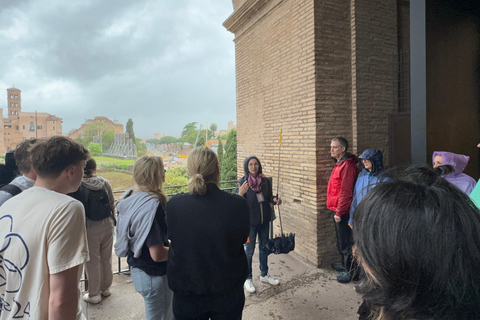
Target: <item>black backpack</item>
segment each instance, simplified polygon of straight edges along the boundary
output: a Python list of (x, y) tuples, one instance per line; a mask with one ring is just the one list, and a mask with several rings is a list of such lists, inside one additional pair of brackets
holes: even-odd
[(93, 190), (85, 188), (87, 196), (85, 205), (85, 209), (87, 218), (94, 221), (99, 221), (107, 218), (112, 216), (112, 210), (107, 192), (104, 187), (98, 190)]
[(5, 185), (0, 187), (0, 191), (4, 191), (8, 193), (13, 197), (17, 195), (23, 191), (18, 187), (12, 184), (7, 184)]

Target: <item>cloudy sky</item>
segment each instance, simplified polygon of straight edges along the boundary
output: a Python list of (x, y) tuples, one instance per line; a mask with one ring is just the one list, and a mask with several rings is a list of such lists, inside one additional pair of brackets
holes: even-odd
[(178, 136), (184, 125), (190, 122), (209, 123), (216, 122), (220, 129), (226, 129), (228, 121), (235, 120), (235, 71), (233, 35), (221, 25), (233, 11), (231, 0), (51, 0), (16, 0), (2, 2), (0, 13), (0, 105), (6, 118), (7, 98), (6, 89), (14, 86), (22, 91), (22, 111), (48, 112), (63, 118), (63, 133), (78, 128), (85, 120), (98, 116), (106, 116), (125, 124), (129, 118), (133, 118), (136, 137), (151, 138), (154, 132)]

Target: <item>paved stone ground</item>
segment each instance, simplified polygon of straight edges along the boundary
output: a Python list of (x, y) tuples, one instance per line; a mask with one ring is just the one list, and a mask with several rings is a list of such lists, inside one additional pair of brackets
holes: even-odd
[[(292, 319), (349, 320), (358, 319), (356, 312), (361, 302), (361, 297), (353, 289), (354, 283), (348, 284), (338, 284), (335, 279), (336, 273), (332, 271), (314, 268), (296, 259), (294, 254), (287, 255), (270, 255), (269, 260), (270, 273), (281, 281), (279, 287), (259, 282), (258, 254), (254, 258), (254, 284), (258, 291), (253, 294), (246, 293), (246, 302), (243, 314), (243, 320), (283, 320)], [(128, 275), (118, 274), (114, 276), (111, 296), (103, 299), (98, 305), (83, 304), (88, 320), (102, 320), (106, 319), (119, 320), (136, 320), (145, 319), (143, 299), (134, 289), (134, 285)], [(127, 263), (123, 262), (122, 268), (127, 268)], [(114, 270), (116, 270), (116, 258), (114, 258)]]

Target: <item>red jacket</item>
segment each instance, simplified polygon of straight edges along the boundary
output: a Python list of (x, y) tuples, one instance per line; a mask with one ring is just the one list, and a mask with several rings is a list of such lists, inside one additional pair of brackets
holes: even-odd
[(340, 161), (335, 164), (331, 174), (327, 189), (327, 199), (326, 204), (328, 209), (335, 211), (336, 216), (342, 216), (349, 213), (350, 206), (353, 198), (353, 192), (358, 173), (357, 162), (359, 161), (355, 155), (347, 153)]

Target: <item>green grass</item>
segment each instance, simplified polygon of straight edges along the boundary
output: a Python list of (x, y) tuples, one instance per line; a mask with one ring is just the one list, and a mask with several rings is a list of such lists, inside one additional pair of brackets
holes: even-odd
[(107, 157), (93, 157), (96, 161), (99, 168), (110, 168), (120, 170), (132, 170), (135, 161), (133, 160), (119, 159)]
[(132, 174), (130, 173), (119, 171), (108, 171), (98, 170), (97, 175), (101, 176), (108, 180), (114, 192), (115, 191), (126, 190), (132, 187), (133, 180), (132, 178)]
[(133, 160), (119, 159), (107, 157), (94, 157), (95, 161), (96, 159), (97, 164), (101, 163), (107, 166), (112, 165), (122, 165), (133, 166), (135, 161)]

